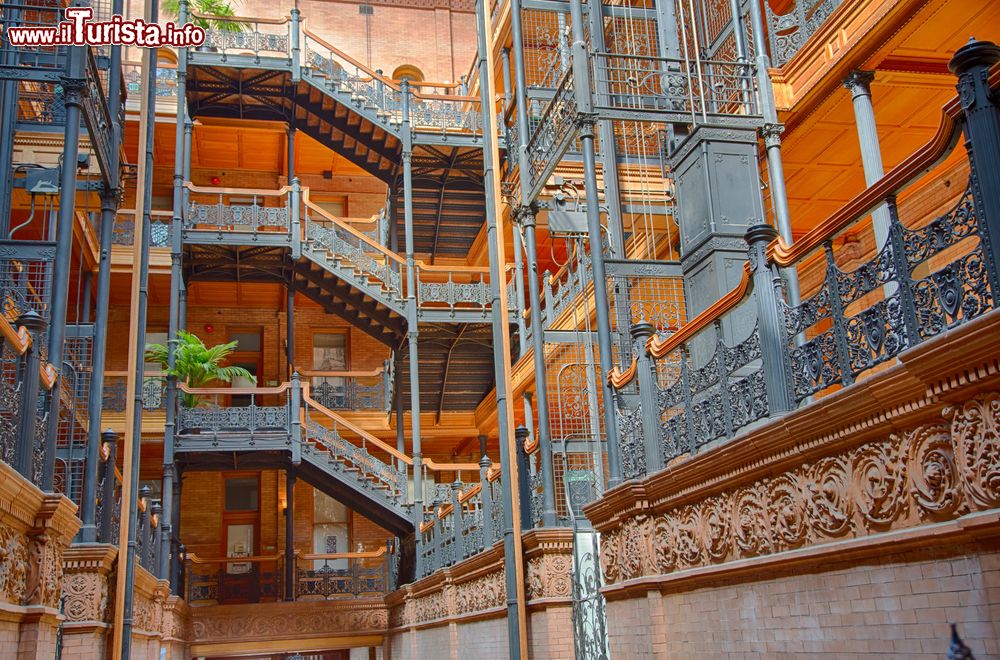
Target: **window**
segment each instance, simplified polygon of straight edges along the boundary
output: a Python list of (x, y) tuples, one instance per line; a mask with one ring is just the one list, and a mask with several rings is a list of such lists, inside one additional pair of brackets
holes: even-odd
[(225, 483), (225, 508), (226, 512), (257, 511), (259, 498), (258, 477), (242, 477), (226, 478)]
[[(312, 367), (315, 372), (330, 372), (345, 371), (347, 367), (347, 335), (343, 333), (315, 333), (313, 337), (313, 356)], [(316, 375), (311, 378), (313, 396), (323, 405), (333, 409), (345, 409), (348, 403), (347, 390), (347, 380), (343, 377), (327, 375)]]
[(393, 80), (401, 82), (405, 80), (413, 84), (421, 83), (425, 79), (423, 74), (416, 66), (405, 64), (396, 68), (392, 76)]

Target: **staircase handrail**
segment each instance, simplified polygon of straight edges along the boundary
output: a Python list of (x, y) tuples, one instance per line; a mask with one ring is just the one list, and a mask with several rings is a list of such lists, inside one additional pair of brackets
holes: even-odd
[(350, 421), (313, 399), (310, 394), (310, 383), (302, 382), (302, 399), (307, 408), (311, 408), (332, 420), (339, 425), (362, 437), (366, 443), (377, 447), (403, 463), (412, 466), (413, 459)]
[(383, 557), (387, 552), (387, 548), (384, 545), (377, 550), (373, 551), (351, 552), (331, 553), (306, 553), (300, 554), (296, 551), (295, 556), (299, 559), (310, 561), (320, 560), (359, 559), (375, 559)]
[(394, 261), (402, 267), (405, 265), (405, 260), (399, 255), (388, 249), (332, 214), (311, 200), (309, 188), (302, 188), (302, 200), (304, 205), (335, 225), (337, 227), (349, 233), (354, 237), (370, 246), (373, 250), (381, 254), (387, 259)]
[(229, 387), (197, 388), (191, 387), (182, 382), (178, 382), (177, 387), (183, 392), (194, 395), (263, 395), (280, 394), (285, 392), (291, 388), (292, 384), (288, 381), (277, 386), (269, 387)]
[[(333, 45), (307, 28), (303, 28), (303, 34), (312, 39), (338, 57), (343, 59), (368, 75), (370, 80), (378, 80), (395, 91), (401, 92), (401, 86), (399, 82), (379, 73)], [(460, 101), (478, 104), (479, 98), (474, 96), (447, 94), (429, 94), (411, 90), (411, 94), (416, 98), (426, 100)], [(460, 86), (459, 84), (415, 82), (411, 85), (419, 86), (450, 87), (454, 88)]]
[(200, 194), (227, 195), (246, 195), (268, 197), (282, 196), (288, 193), (292, 190), (291, 186), (287, 185), (275, 190), (252, 188), (238, 188), (197, 186), (187, 180), (183, 185), (191, 192)]
[[(402, 452), (323, 405), (314, 400), (309, 393), (310, 383), (302, 382), (302, 398), (305, 403), (338, 424), (362, 437), (366, 443), (373, 445), (406, 464), (412, 466), (413, 462), (412, 457)], [(438, 463), (429, 458), (422, 458), (422, 464), (428, 469), (435, 472), (447, 472), (479, 471), (479, 463)]]
[(197, 564), (216, 564), (239, 563), (260, 563), (274, 561), (278, 561), (284, 558), (284, 553), (279, 552), (269, 555), (258, 555), (234, 557), (200, 557), (196, 553), (186, 552), (182, 554), (185, 560)]

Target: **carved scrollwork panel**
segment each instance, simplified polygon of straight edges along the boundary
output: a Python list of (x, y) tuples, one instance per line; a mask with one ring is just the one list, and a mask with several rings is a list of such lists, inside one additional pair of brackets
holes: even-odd
[(1000, 506), (1000, 432), (997, 427), (1000, 416), (1000, 394), (992, 393), (971, 400), (959, 408), (946, 409), (944, 415), (951, 420), (951, 435), (954, 443), (958, 465), (971, 505), (978, 509)]

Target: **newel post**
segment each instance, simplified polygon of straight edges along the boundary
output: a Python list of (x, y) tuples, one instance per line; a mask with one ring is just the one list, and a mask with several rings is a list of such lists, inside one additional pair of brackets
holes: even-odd
[(645, 459), (646, 473), (651, 474), (664, 468), (664, 463), (659, 434), (660, 418), (655, 371), (655, 367), (646, 347), (646, 341), (654, 334), (654, 328), (650, 323), (643, 321), (632, 326), (631, 333), (633, 341), (642, 416), (643, 440), (643, 452)]
[(779, 234), (773, 226), (761, 224), (750, 227), (745, 234), (758, 319), (758, 327), (769, 415), (791, 410), (793, 406), (789, 375), (787, 346), (788, 346), (783, 310), (779, 302), (779, 285), (768, 263), (766, 251), (768, 246)]
[(989, 76), (990, 68), (1000, 60), (1000, 46), (988, 41), (971, 40), (956, 52), (949, 64), (949, 68), (959, 79), (957, 86), (959, 97), (965, 116), (965, 129), (966, 145), (969, 155), (973, 199), (977, 216), (989, 246), (985, 251), (990, 267), (991, 286), (995, 292), (1000, 286), (997, 267), (1000, 262), (1000, 165), (1000, 100), (990, 89)]

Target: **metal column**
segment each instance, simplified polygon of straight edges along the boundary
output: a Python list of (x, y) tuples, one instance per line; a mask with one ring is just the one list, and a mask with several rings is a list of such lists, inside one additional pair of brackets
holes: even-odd
[(519, 474), (516, 443), (523, 443), (527, 430), (514, 434), (513, 403), (510, 398), (511, 357), (506, 288), (503, 280), (506, 262), (498, 179), (496, 164), (499, 152), (493, 89), (492, 44), (486, 40), (491, 28), (485, 0), (476, 2), (481, 114), (483, 121), (484, 142), (483, 157), (487, 239), (490, 271), (490, 287), (495, 387), (497, 411), (497, 428), (500, 452), (503, 498), (503, 539), (507, 613), (508, 656), (513, 660), (528, 656), (525, 580), (521, 533), (522, 521), (516, 498), (523, 475)]
[(414, 255), (413, 221), (412, 158), (412, 135), (410, 121), (410, 91), (408, 81), (403, 80), (401, 84), (402, 106), (402, 121), (401, 125), (404, 197), (404, 240), (405, 244), (407, 316), (411, 398), (411, 436), (413, 481), (414, 487), (413, 512), (417, 550), (416, 555), (416, 575), (421, 574), (420, 525), (423, 521), (423, 504), (422, 459), (420, 429), (420, 401), (417, 302), (416, 298), (417, 286)]
[(535, 213), (530, 200), (523, 199), (530, 187), (526, 147), (529, 137), (529, 131), (520, 0), (511, 0), (511, 27), (514, 61), (516, 113), (521, 144), (517, 145), (519, 156), (519, 182), (523, 206), (516, 212), (523, 229), (527, 266), (528, 300), (531, 312), (533, 357), (535, 384), (535, 408), (537, 416), (536, 438), (539, 444), (538, 457), (542, 483), (542, 526), (552, 526), (557, 524), (548, 401), (548, 392), (545, 368), (544, 333), (541, 310), (537, 249), (535, 230)]
[[(286, 357), (288, 377), (296, 371), (295, 358), (295, 291), (294, 270), (290, 269), (289, 278), (286, 289)], [(287, 179), (287, 185), (292, 185), (295, 174), (294, 164), (295, 160), (295, 136), (296, 130), (290, 123), (287, 130), (287, 159), (286, 163)], [(292, 236), (292, 242), (301, 240), (301, 236)], [(296, 198), (294, 203), (298, 202)]]
[[(60, 194), (56, 240), (57, 240), (52, 287), (51, 313), (48, 340), (48, 361), (61, 370), (63, 365), (64, 341), (69, 293), (77, 180), (81, 113), (84, 88), (86, 84), (85, 73), (87, 51), (84, 46), (67, 47), (67, 66), (61, 82), (64, 91), (65, 113), (65, 122), (60, 181)], [(61, 379), (58, 379), (48, 395), (48, 419), (43, 473), (41, 487), (47, 491), (52, 491), (54, 478), (56, 445), (59, 425)]]
[[(168, 372), (174, 369), (176, 363), (175, 346), (179, 328), (180, 294), (182, 283), (182, 231), (184, 207), (184, 165), (186, 161), (184, 119), (186, 112), (186, 85), (188, 48), (181, 48), (176, 71), (177, 98), (175, 128), (175, 158), (173, 180), (173, 209), (170, 234), (171, 256), (168, 339)], [(161, 499), (164, 510), (161, 525), (161, 541), (159, 575), (161, 579), (170, 579), (170, 555), (174, 499), (173, 492), (175, 471), (174, 448), (177, 407), (177, 377), (168, 374), (166, 384), (166, 401), (163, 454), (163, 474)], [(184, 24), (187, 19), (187, 0), (179, 0), (178, 24)]]
[[(103, 393), (107, 343), (110, 290), (110, 256), (115, 219), (120, 192), (120, 150), (112, 149), (109, 175), (113, 186), (103, 190), (101, 196), (101, 210), (100, 247), (94, 322), (94, 340), (91, 361), (91, 377), (88, 396), (88, 416), (89, 422), (82, 508), (81, 542), (94, 543), (98, 538), (96, 514), (98, 470), (101, 445), (100, 421), (103, 408)], [(121, 102), (121, 46), (112, 46), (110, 56), (108, 100), (112, 122), (112, 134), (115, 144), (120, 142), (124, 127), (120, 124), (117, 110)], [(115, 0), (112, 9), (113, 13), (121, 13), (124, 0)]]
[[(851, 93), (866, 185), (870, 186), (884, 176), (884, 171), (876, 125), (870, 86), (875, 76), (874, 72), (855, 70), (842, 82)], [(891, 222), (887, 208), (883, 203), (872, 212), (872, 223), (877, 249), (881, 249), (888, 240)]]
[(570, 4), (573, 39), (572, 49), (576, 92), (580, 126), (579, 132), (582, 148), (585, 187), (587, 201), (586, 210), (593, 277), (594, 298), (601, 368), (609, 476), (609, 484), (612, 488), (621, 481), (621, 474), (615, 409), (613, 403), (614, 393), (607, 379), (612, 369), (611, 348), (612, 344), (606, 273), (605, 269), (596, 173), (594, 143), (594, 117), (589, 80), (589, 64), (584, 34), (581, 0), (572, 0)]

